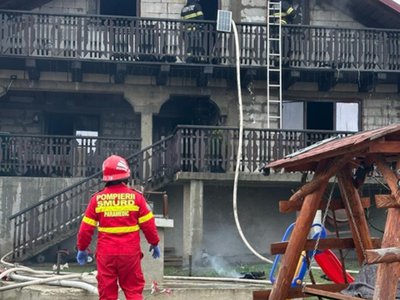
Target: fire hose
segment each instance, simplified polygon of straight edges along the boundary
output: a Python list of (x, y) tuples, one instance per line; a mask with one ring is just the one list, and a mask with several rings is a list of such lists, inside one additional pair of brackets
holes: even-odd
[[(3, 291), (33, 285), (46, 283), (46, 284), (59, 286), (72, 287), (83, 289), (91, 293), (98, 295), (98, 291), (96, 287), (86, 282), (69, 280), (66, 279), (78, 278), (82, 280), (83, 274), (79, 273), (73, 273), (66, 275), (55, 275), (51, 272), (47, 271), (37, 271), (25, 266), (16, 266), (13, 264), (6, 261), (5, 258), (13, 252), (9, 252), (2, 257), (0, 261), (2, 264), (11, 268), (6, 270), (0, 274), (0, 280), (7, 276), (11, 279), (17, 281), (23, 281), (23, 282), (0, 287), (0, 292)], [(18, 274), (15, 272), (29, 273), (34, 275), (29, 276)]]

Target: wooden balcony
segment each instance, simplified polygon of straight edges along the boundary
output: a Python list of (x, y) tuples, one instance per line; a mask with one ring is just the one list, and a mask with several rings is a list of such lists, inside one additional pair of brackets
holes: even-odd
[[(23, 64), (16, 64), (10, 58), (30, 58), (39, 62), (44, 60), (58, 62), (57, 69), (71, 70), (71, 66), (64, 62), (81, 62), (94, 65), (99, 62), (122, 62), (128, 66), (128, 72), (138, 72), (138, 67), (133, 70), (133, 65), (168, 64), (172, 69), (195, 64), (200, 66), (212, 65), (218, 68), (234, 68), (235, 64), (234, 37), (233, 33), (217, 32), (215, 21), (194, 22), (166, 19), (134, 18), (92, 15), (59, 15), (0, 10), (0, 59), (7, 68), (28, 67)], [(282, 28), (283, 53), (283, 67), (291, 69), (328, 69), (354, 71), (395, 72), (400, 70), (400, 30), (331, 28), (312, 26), (289, 25)], [(266, 24), (257, 23), (238, 23), (241, 66), (258, 70), (257, 76), (265, 78), (267, 62)], [(110, 72), (107, 68), (92, 67), (93, 70)], [(43, 69), (47, 66), (43, 64), (38, 67)], [(187, 30), (195, 26), (197, 30)]]
[(127, 156), (135, 152), (139, 151), (141, 143), (140, 139), (109, 138), (74, 136), (19, 135), (14, 134), (0, 133), (0, 176), (29, 176), (52, 177), (87, 177), (100, 171), (102, 161), (108, 156), (112, 154), (118, 154)]
[[(140, 151), (140, 140), (119, 138), (63, 136), (44, 136), (0, 134), (0, 175), (5, 176), (76, 177), (87, 177), (100, 172), (102, 162), (108, 155), (117, 154), (127, 157), (134, 155), (131, 164), (134, 179), (144, 185), (165, 179), (166, 174), (170, 175), (178, 171), (193, 172), (214, 172), (225, 173), (234, 172), (238, 141), (239, 129), (230, 127), (188, 126), (178, 126), (174, 134), (168, 138)], [(350, 133), (344, 132), (283, 130), (275, 129), (244, 129), (241, 172), (257, 172), (261, 164), (275, 160), (329, 137), (337, 135), (343, 136)]]
[[(226, 127), (190, 126), (179, 126), (173, 134), (139, 151), (131, 151), (123, 152), (136, 145), (130, 143), (126, 146), (108, 150), (100, 153), (113, 152), (126, 156), (132, 170), (131, 174), (133, 183), (144, 186), (146, 193), (159, 188), (173, 180), (173, 176), (177, 171), (190, 172), (212, 172), (225, 173), (234, 172), (236, 161), (239, 129)], [(18, 261), (22, 261), (34, 256), (48, 248), (75, 234), (81, 219), (86, 199), (90, 199), (90, 193), (102, 186), (100, 166), (102, 161), (94, 160), (98, 164), (94, 167), (97, 172), (66, 188), (11, 216), (13, 239), (13, 258)], [(245, 129), (243, 133), (243, 147), (241, 164), (240, 168), (241, 172), (259, 172), (259, 165), (279, 158), (329, 137), (347, 135), (347, 132), (312, 131)], [(58, 162), (62, 161), (73, 162), (71, 154), (78, 149), (71, 146), (76, 142), (69, 142), (69, 146), (57, 148), (59, 142), (66, 141), (66, 137), (38, 137), (9, 135), (1, 139), (2, 150), (0, 158), (0, 166), (29, 165), (32, 169), (45, 168), (51, 169), (54, 165), (44, 165), (41, 159), (27, 163), (23, 162), (28, 153), (37, 157), (42, 157), (41, 148), (46, 153), (53, 150), (52, 155), (43, 157), (54, 157), (54, 149), (69, 149), (65, 155), (59, 154)], [(123, 140), (96, 138), (106, 145), (117, 144)], [(90, 140), (85, 143), (79, 143), (87, 145), (84, 149), (85, 153), (93, 147), (101, 147)], [(165, 196), (162, 192), (163, 199), (163, 217), (168, 214)], [(41, 144), (41, 147), (33, 148), (21, 147), (17, 145)], [(85, 161), (79, 167), (91, 174), (92, 169), (83, 167), (90, 162)], [(65, 170), (74, 170), (75, 165), (66, 165)], [(26, 149), (22, 153), (17, 149)], [(9, 156), (14, 153), (19, 155)]]

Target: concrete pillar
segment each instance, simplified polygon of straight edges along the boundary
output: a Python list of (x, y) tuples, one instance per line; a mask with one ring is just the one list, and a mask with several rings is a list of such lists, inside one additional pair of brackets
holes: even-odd
[(142, 144), (142, 148), (144, 148), (153, 144), (153, 139), (152, 135), (153, 131), (153, 114), (154, 113), (145, 111), (141, 113), (141, 132)]
[(189, 263), (189, 258), (191, 257), (193, 266), (194, 262), (201, 258), (201, 255), (203, 243), (203, 181), (199, 180), (191, 180), (190, 182), (184, 185), (183, 196), (183, 264), (188, 267)]

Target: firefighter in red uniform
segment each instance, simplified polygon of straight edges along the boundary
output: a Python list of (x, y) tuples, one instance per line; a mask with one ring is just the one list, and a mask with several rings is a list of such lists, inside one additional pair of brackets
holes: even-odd
[(82, 221), (77, 238), (77, 247), (78, 251), (77, 258), (78, 263), (82, 265), (86, 263), (88, 255), (87, 249), (91, 241), (95, 228), (97, 228), (98, 234), (96, 257), (98, 273), (97, 277), (99, 294), (99, 300), (118, 300), (118, 282), (127, 300), (143, 300), (142, 294), (145, 283), (141, 267), (141, 260), (143, 256), (141, 251), (139, 230), (142, 230), (149, 245), (154, 259), (160, 257), (159, 239), (153, 215), (149, 208), (143, 195), (127, 186), (127, 181), (130, 176), (130, 169), (125, 159), (119, 156), (112, 155), (103, 162), (103, 179), (106, 183), (104, 189), (94, 194), (91, 198)]

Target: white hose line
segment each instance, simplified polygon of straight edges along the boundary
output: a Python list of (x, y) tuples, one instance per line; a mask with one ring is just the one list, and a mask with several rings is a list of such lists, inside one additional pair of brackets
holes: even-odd
[(43, 275), (54, 276), (54, 273), (43, 273), (47, 271), (38, 271), (31, 269), (27, 267), (23, 267), (19, 266), (21, 267), (17, 267), (6, 270), (0, 274), (0, 280), (2, 279), (10, 273), (18, 271), (26, 272), (39, 275)]
[(6, 256), (7, 257), (13, 253), (11, 250), (10, 252), (6, 253), (0, 260), (0, 262), (4, 265), (11, 267), (13, 267), (16, 265), (5, 261)]
[(183, 276), (164, 276), (165, 279), (176, 280), (190, 280), (207, 281), (228, 282), (236, 282), (251, 283), (270, 284), (272, 283), (268, 280), (264, 280), (248, 279), (239, 278), (211, 277), (203, 277)]
[(249, 243), (244, 235), (238, 218), (237, 205), (237, 190), (240, 166), (242, 153), (243, 137), (243, 109), (241, 92), (240, 71), (240, 51), (238, 38), (238, 34), (235, 22), (233, 20), (231, 21), (234, 33), (235, 39), (236, 61), (236, 67), (237, 85), (238, 93), (239, 115), (239, 139), (238, 144), (236, 164), (234, 180), (233, 193), (233, 207), (234, 217), (237, 229), (243, 241), (247, 247), (252, 253), (263, 261), (272, 264), (273, 261), (263, 256), (256, 251)]
[[(96, 295), (98, 295), (98, 291), (96, 287), (88, 283), (80, 281), (66, 280), (59, 280), (63, 278), (59, 276), (55, 276), (51, 278), (46, 278), (50, 282), (46, 282), (47, 284), (52, 285), (70, 287), (83, 289), (87, 291)], [(18, 275), (11, 272), (10, 277), (10, 278), (17, 281), (32, 281), (37, 279), (34, 277)], [(70, 274), (72, 275), (65, 275), (64, 277), (65, 279), (65, 276), (73, 276), (77, 277), (79, 275), (75, 274)], [(54, 279), (52, 280), (49, 279)]]
[(37, 279), (29, 280), (24, 282), (18, 283), (11, 285), (0, 287), (0, 292), (12, 289), (19, 288), (32, 285), (36, 285), (40, 284), (54, 282), (52, 283), (57, 283), (61, 281), (62, 280), (76, 278), (80, 278), (81, 276), (82, 275), (70, 274), (72, 275), (55, 276), (48, 278)]

